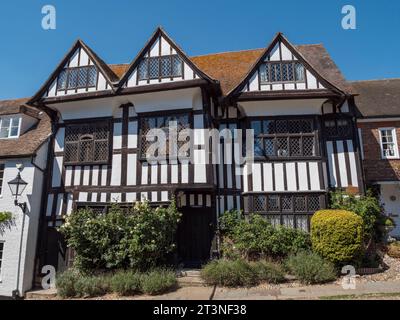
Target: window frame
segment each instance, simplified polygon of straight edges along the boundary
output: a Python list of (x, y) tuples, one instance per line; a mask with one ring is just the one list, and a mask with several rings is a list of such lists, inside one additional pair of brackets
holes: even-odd
[[(327, 116), (323, 117), (322, 122), (323, 132), (324, 136), (327, 141), (346, 140), (350, 140), (354, 138), (354, 125), (353, 120), (349, 117), (337, 115), (329, 115), (331, 116)], [(339, 121), (346, 121), (348, 124), (348, 131), (345, 135), (341, 135), (338, 129), (340, 127), (339, 125)], [(334, 122), (335, 134), (336, 135), (331, 135), (328, 131), (326, 124), (326, 122)]]
[[(139, 63), (137, 69), (137, 75), (138, 81), (148, 81), (157, 79), (162, 80), (160, 79), (165, 79), (182, 78), (184, 73), (184, 62), (182, 58), (177, 54), (169, 54), (171, 55), (166, 55), (150, 57), (144, 57)], [(158, 76), (150, 76), (150, 60), (158, 60)], [(162, 59), (170, 58), (170, 73), (167, 75), (163, 75), (162, 72), (163, 68), (162, 67)], [(174, 75), (173, 71), (174, 69), (173, 65), (174, 61), (174, 58), (178, 58), (181, 64), (180, 69), (179, 67), (180, 73), (179, 75)], [(144, 65), (145, 67), (145, 73), (146, 75), (142, 77), (141, 75), (140, 68)]]
[[(22, 121), (22, 117), (20, 116), (13, 116), (8, 115), (4, 116), (0, 116), (0, 132), (1, 132), (3, 125), (4, 118), (5, 119), (9, 119), (10, 121), (9, 125), (8, 126), (8, 136), (6, 137), (0, 137), (0, 139), (14, 139), (19, 138), (20, 134)], [(12, 128), (15, 127), (14, 122), (14, 120), (18, 120), (18, 127), (17, 134), (15, 135), (11, 135)]]
[(4, 179), (5, 165), (4, 163), (0, 163), (0, 197), (2, 196), (3, 188)]
[[(67, 122), (65, 126), (64, 149), (64, 165), (70, 165), (74, 166), (79, 165), (109, 165), (112, 158), (113, 142), (113, 123), (111, 118), (107, 118), (105, 119), (86, 119), (83, 121), (75, 121)], [(108, 129), (108, 134), (107, 143), (108, 141), (107, 159), (103, 160), (95, 161), (94, 159), (89, 161), (79, 161), (80, 155), (81, 141), (80, 137), (78, 140), (72, 142), (67, 140), (68, 127), (82, 127), (83, 125), (96, 127), (100, 127), (103, 123)], [(69, 144), (77, 144), (77, 155), (78, 159), (75, 161), (70, 161), (66, 160), (66, 156), (67, 148)], [(96, 141), (106, 141), (106, 139), (93, 139), (93, 153), (95, 152), (95, 148), (94, 148)], [(83, 133), (79, 135), (84, 136), (89, 134)], [(87, 122), (90, 121), (90, 123)]]
[[(260, 121), (262, 126), (265, 121), (285, 121), (308, 120), (312, 122), (312, 133), (278, 133), (268, 134), (262, 133), (258, 135), (254, 134), (254, 139), (262, 139), (263, 143), (262, 142), (264, 153), (263, 155), (258, 155), (254, 152), (254, 159), (260, 161), (267, 159), (273, 161), (278, 161), (295, 159), (304, 160), (310, 159), (317, 160), (321, 158), (320, 138), (319, 131), (318, 121), (316, 117), (312, 115), (307, 115), (303, 116), (273, 116), (249, 117), (247, 121), (247, 128), (252, 129), (252, 121)], [(303, 139), (309, 137), (314, 137), (314, 148), (315, 150), (314, 155), (305, 155), (302, 146)], [(287, 138), (287, 148), (289, 151), (289, 155), (285, 156), (278, 156), (276, 148), (277, 146), (277, 139)], [(300, 138), (302, 155), (291, 155), (291, 147), (290, 142), (291, 138)], [(267, 155), (265, 151), (265, 143), (264, 141), (269, 139), (273, 140), (274, 155)], [(254, 149), (256, 149), (256, 143), (254, 142)]]
[[(317, 211), (326, 208), (327, 196), (324, 192), (306, 192), (253, 192), (246, 194), (248, 206), (248, 211), (244, 214), (258, 214), (268, 219), (279, 218), (279, 225), (284, 225), (284, 218), (289, 216), (293, 218), (293, 227), (298, 230), (299, 227), (297, 222), (297, 217), (307, 217), (307, 232), (310, 232), (310, 222), (311, 218), (315, 213)], [(274, 197), (278, 198), (279, 210), (268, 211), (268, 201), (270, 197)], [(256, 210), (255, 205), (255, 197), (265, 197), (265, 210)], [(300, 197), (304, 199), (305, 210), (295, 210), (295, 197)], [(291, 210), (284, 210), (282, 207), (282, 199), (285, 197), (291, 197)], [(310, 203), (308, 199), (312, 197), (320, 199), (319, 200), (318, 208), (310, 210)]]
[[(261, 85), (269, 84), (290, 83), (306, 83), (306, 70), (303, 63), (302, 63), (297, 60), (284, 60), (282, 61), (267, 61), (261, 64), (259, 68), (259, 79)], [(287, 69), (286, 65), (292, 65), (293, 80), (283, 80), (283, 64)], [(279, 74), (280, 80), (272, 80), (272, 66), (276, 71), (275, 65), (279, 65)], [(303, 69), (303, 79), (297, 79), (296, 65), (301, 65)], [(265, 68), (268, 80), (262, 80), (261, 76), (262, 72), (261, 73), (261, 68)], [(275, 72), (275, 77), (277, 74)]]
[[(396, 128), (394, 127), (385, 127), (381, 128), (378, 128), (379, 134), (379, 139), (381, 154), (381, 159), (399, 159), (399, 149), (397, 141), (397, 135)], [(390, 131), (392, 136), (393, 141), (392, 143), (394, 147), (394, 155), (392, 156), (386, 156), (384, 153), (384, 149), (383, 147), (384, 143), (383, 140), (382, 131)], [(386, 143), (385, 144), (389, 144), (387, 143)]]
[[(155, 112), (143, 113), (139, 114), (138, 121), (139, 129), (139, 133), (138, 137), (139, 141), (138, 145), (139, 149), (139, 161), (151, 161), (142, 150), (143, 140), (145, 138), (143, 135), (143, 120), (147, 118), (157, 118), (161, 117), (165, 118), (173, 116), (181, 116), (183, 115), (188, 117), (188, 125), (189, 125), (188, 129), (193, 129), (193, 114), (192, 109), (182, 110), (176, 109), (178, 110), (172, 110), (164, 112), (158, 112), (160, 111)], [(175, 157), (172, 158), (169, 153), (165, 156), (165, 160), (173, 160), (186, 159), (190, 159), (191, 155), (187, 156), (188, 157), (178, 155), (176, 159)], [(191, 139), (191, 143), (193, 143), (193, 139)], [(178, 133), (179, 136), (179, 130)]]
[[(70, 90), (87, 89), (96, 87), (96, 85), (98, 74), (98, 68), (94, 65), (87, 65), (88, 66), (65, 67), (60, 73), (57, 78), (57, 82), (56, 87), (57, 91), (66, 91)], [(81, 85), (83, 86), (78, 85), (79, 81), (79, 72), (83, 69), (87, 69), (86, 72), (86, 85)], [(73, 87), (69, 87), (70, 75), (72, 71), (77, 72), (77, 73), (75, 81), (75, 86)], [(89, 84), (89, 78), (90, 80), (89, 71), (90, 69), (94, 69), (96, 74), (94, 84)], [(60, 76), (62, 72), (65, 72), (65, 87), (60, 87)]]

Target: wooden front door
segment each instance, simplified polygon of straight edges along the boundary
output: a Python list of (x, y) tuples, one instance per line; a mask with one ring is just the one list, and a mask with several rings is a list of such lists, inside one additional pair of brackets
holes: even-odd
[(200, 267), (201, 264), (210, 259), (211, 247), (214, 232), (213, 219), (213, 213), (211, 208), (183, 208), (181, 221), (178, 230), (178, 253), (180, 262), (184, 263), (185, 267)]

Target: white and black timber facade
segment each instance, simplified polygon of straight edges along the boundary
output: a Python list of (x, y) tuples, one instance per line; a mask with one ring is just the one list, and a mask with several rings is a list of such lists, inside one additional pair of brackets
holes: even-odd
[[(52, 117), (53, 129), (49, 159), (49, 175), (41, 223), (37, 265), (53, 265), (61, 269), (70, 263), (71, 254), (66, 250), (57, 229), (75, 209), (87, 206), (103, 212), (113, 201), (127, 207), (136, 201), (146, 200), (155, 205), (163, 205), (175, 198), (183, 214), (178, 236), (178, 260), (189, 263), (204, 261), (218, 252), (216, 237), (218, 216), (227, 210), (240, 209), (246, 214), (260, 213), (273, 223), (308, 230), (311, 215), (317, 210), (326, 207), (328, 190), (336, 188), (362, 193), (364, 188), (355, 122), (352, 90), (321, 45), (293, 46), (282, 34), (278, 33), (269, 46), (263, 49), (188, 57), (162, 29), (158, 28), (132, 63), (128, 65), (107, 65), (82, 41), (78, 40), (47, 81), (28, 103), (47, 112)], [(192, 159), (169, 159), (156, 163), (150, 163), (145, 156), (148, 145), (144, 137), (151, 128), (164, 128), (171, 119), (177, 122), (179, 130), (189, 128), (194, 130)], [(220, 164), (205, 163), (204, 159), (212, 159), (212, 152), (205, 134), (207, 129), (254, 129), (254, 162), (238, 163), (223, 160)], [(223, 159), (234, 158), (242, 149), (221, 142), (219, 148)]]

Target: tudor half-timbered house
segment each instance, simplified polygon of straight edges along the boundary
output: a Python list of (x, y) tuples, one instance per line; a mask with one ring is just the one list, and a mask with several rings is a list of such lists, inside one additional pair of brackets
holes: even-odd
[[(363, 186), (353, 108), (348, 99), (353, 95), (350, 88), (322, 45), (293, 46), (282, 34), (278, 34), (267, 48), (262, 49), (188, 57), (162, 29), (158, 28), (130, 65), (107, 65), (83, 41), (77, 41), (30, 103), (46, 111), (53, 119), (54, 131), (50, 164), (51, 177), (48, 182), (39, 253), (39, 264), (51, 264), (62, 268), (69, 260), (56, 229), (75, 209), (88, 206), (103, 213), (112, 201), (127, 205), (135, 201), (146, 200), (155, 205), (167, 204), (174, 197), (184, 216), (178, 232), (178, 259), (191, 265), (208, 259), (218, 248), (215, 236), (218, 215), (229, 209), (242, 209), (246, 214), (257, 213), (265, 215), (271, 222), (308, 230), (310, 217), (315, 211), (326, 206), (326, 198), (329, 188), (343, 188), (362, 193)], [(168, 132), (171, 122), (175, 123), (179, 133), (189, 128), (195, 130), (189, 138), (192, 147), (189, 153), (174, 157), (165, 149), (165, 160), (154, 162), (146, 156), (150, 145), (145, 135), (152, 129), (158, 128)], [(224, 135), (217, 146), (210, 146), (205, 129), (231, 130), (235, 136), (235, 129), (253, 129), (255, 134), (248, 143), (254, 143), (254, 159), (246, 158), (243, 163), (229, 161), (244, 155), (242, 147), (225, 143)], [(210, 162), (215, 150), (219, 150), (223, 162), (216, 164)]]

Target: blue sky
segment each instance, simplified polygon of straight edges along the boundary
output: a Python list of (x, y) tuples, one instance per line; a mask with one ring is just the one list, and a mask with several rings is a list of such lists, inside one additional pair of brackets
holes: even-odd
[[(297, 0), (276, 1), (262, 0), (231, 1), (215, 0), (162, 0), (142, 1), (116, 0), (110, 1), (96, 0), (17, 0), (13, 1), (1, 1), (0, 6), (0, 99), (30, 96), (37, 91), (78, 37), (82, 39), (89, 45), (108, 63), (129, 63), (143, 46), (156, 27), (161, 24), (169, 34), (183, 49), (188, 55), (193, 55), (265, 47), (276, 33), (281, 30), (293, 44), (323, 43), (348, 80), (400, 77), (400, 43), (398, 35), (400, 28), (400, 1), (390, 0), (349, 0), (345, 1)], [(41, 26), (41, 8), (47, 4), (55, 5), (57, 12), (57, 30), (44, 31)], [(357, 10), (357, 30), (343, 30), (341, 26), (341, 7), (351, 3)]]

